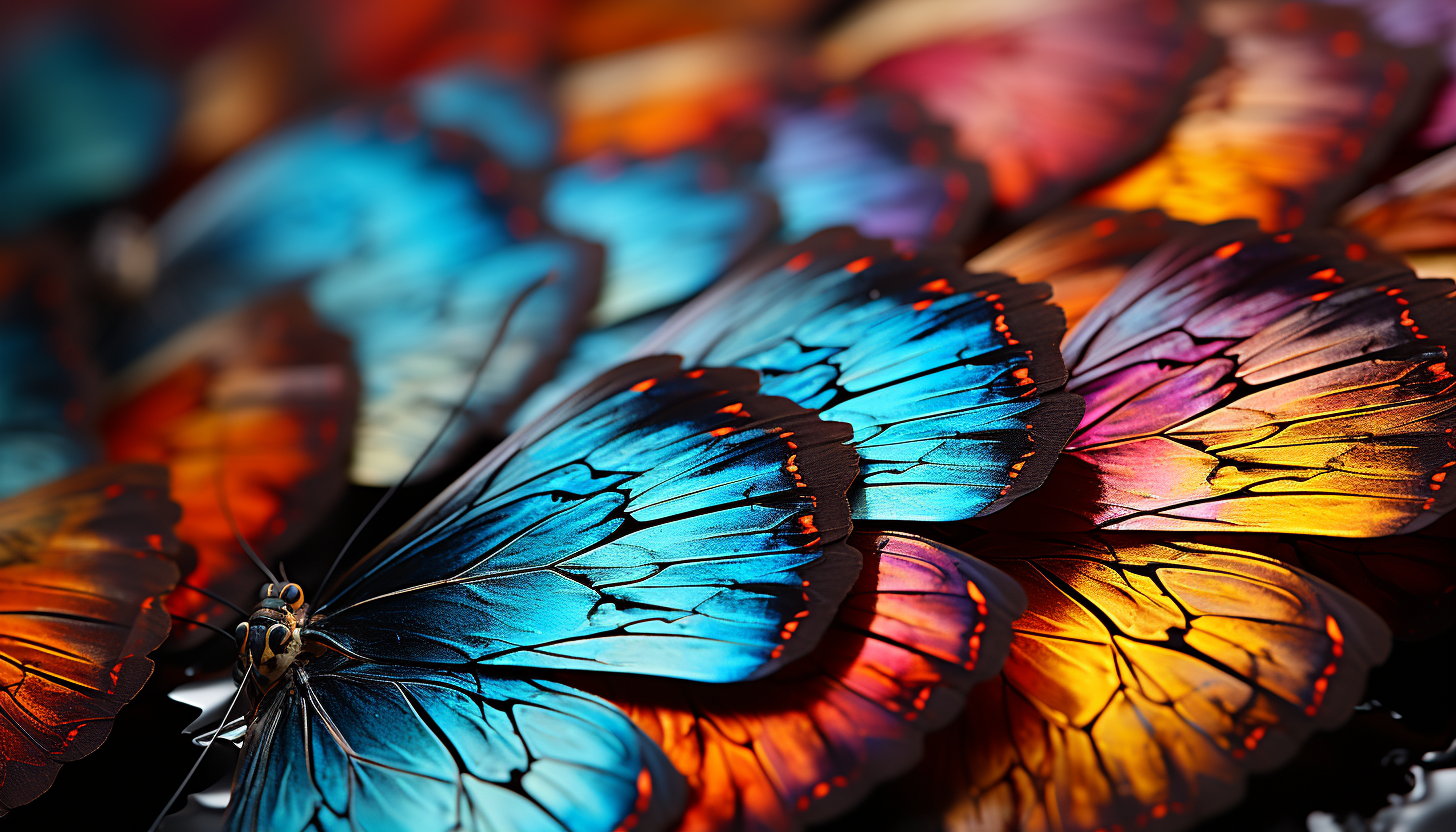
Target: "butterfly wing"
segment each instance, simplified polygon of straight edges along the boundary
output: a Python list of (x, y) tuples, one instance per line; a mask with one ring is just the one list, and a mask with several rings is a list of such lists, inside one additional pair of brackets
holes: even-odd
[(1017, 231), (976, 255), (967, 266), (974, 272), (1004, 272), (1025, 283), (1046, 283), (1052, 288), (1052, 298), (1066, 315), (1068, 327), (1074, 327), (1093, 306), (1111, 292), (1134, 264), (1176, 235), (1193, 227), (1190, 223), (1173, 220), (1156, 209), (1129, 213), (1102, 208), (1074, 207), (1058, 211)]
[(436, 127), (446, 127), (466, 132), (478, 139), (512, 168), (527, 170), (541, 170), (552, 164), (559, 141), (559, 126), (546, 94), (528, 79), (512, 76), (481, 63), (463, 62), (429, 74), (411, 84), (408, 94), (416, 111), (425, 122)]
[(175, 113), (175, 93), (161, 74), (137, 62), (97, 28), (73, 15), (53, 11), (37, 13), (27, 15), (14, 10), (0, 38), (0, 194), (0, 232), (11, 236), (67, 211), (120, 196), (140, 184), (160, 163)]
[(662, 830), (675, 818), (682, 804), (681, 780), (661, 753), (622, 713), (601, 700), (552, 682), (456, 671), (351, 662), (335, 654), (310, 660), (296, 682), (264, 703), (245, 737), (225, 829), (277, 832), (324, 828), (583, 832), (609, 832), (616, 829)]
[(849, 431), (785, 400), (759, 394), (756, 375), (741, 369), (682, 371), (673, 357), (637, 361), (613, 371), (501, 445), (336, 583), (306, 628), (304, 637), (370, 660), (586, 669), (729, 681), (765, 674), (808, 651), (829, 623), (833, 609), (859, 574), (860, 557), (843, 541), (850, 525), (845, 494), (854, 475), (853, 452), (842, 445)]
[(819, 95), (782, 96), (767, 108), (768, 151), (759, 168), (759, 178), (774, 195), (783, 214), (782, 239), (799, 240), (830, 227), (850, 225), (868, 237), (887, 238), (908, 246), (944, 243), (959, 245), (977, 225), (991, 202), (985, 169), (958, 156), (948, 129), (931, 121), (909, 96), (875, 93), (848, 85), (825, 88)]
[(1266, 230), (1322, 223), (1381, 158), (1420, 108), (1433, 68), (1425, 55), (1391, 47), (1367, 29), (1359, 13), (1314, 3), (1269, 4), (1247, 0), (1218, 0), (1204, 6), (1204, 25), (1228, 42), (1226, 63), (1199, 84), (1162, 148), (1145, 161), (1089, 196), (1095, 204), (1128, 210), (1158, 207), (1177, 218), (1206, 223), (1241, 217), (1255, 217)]
[(850, 423), (855, 431), (854, 446), (861, 458), (861, 477), (850, 497), (856, 519), (950, 521), (992, 512), (1042, 482), (1080, 411), (1078, 399), (1059, 391), (1064, 372), (1056, 344), (1062, 332), (1061, 314), (1047, 303), (1046, 286), (1020, 284), (1004, 275), (969, 275), (954, 259), (932, 255), (901, 256), (885, 242), (867, 241), (850, 231), (829, 231), (767, 255), (682, 311), (637, 352), (680, 352), (693, 365), (737, 364), (763, 373), (765, 390), (821, 411), (826, 418)]
[(924, 763), (911, 779), (924, 783), (951, 829), (1183, 829), (1239, 800), (1247, 773), (1270, 770), (1288, 760), (1313, 730), (1334, 728), (1348, 718), (1363, 691), (1367, 670), (1385, 660), (1390, 633), (1373, 612), (1329, 585), (1259, 552), (1255, 536), (1084, 535), (1047, 541), (989, 535), (967, 549), (1017, 580), (1029, 599), (1027, 612), (1015, 622), (1009, 657), (998, 677), (975, 688), (960, 721), (930, 739)]
[(1020, 221), (1121, 169), (1152, 149), (1208, 59), (1210, 42), (1185, 4), (1144, 0), (1070, 0), (1018, 4), (1014, 8), (988, 0), (958, 4), (942, 0), (888, 0), (866, 6), (830, 33), (821, 45), (820, 63), (832, 79), (861, 78), (915, 95), (933, 115), (954, 126), (961, 153), (984, 162), (989, 171), (997, 207)]
[(1416, 272), (1423, 277), (1438, 277), (1456, 274), (1456, 195), (1456, 148), (1437, 155), (1362, 194), (1344, 207), (1339, 218), (1342, 224), (1367, 236), (1384, 249), (1402, 254)]
[[(248, 608), (261, 578), (236, 541), (231, 523), (267, 564), (313, 530), (344, 490), (359, 392), (347, 341), (321, 326), (301, 295), (291, 294), (206, 320), (151, 353), (117, 380), (117, 394), (101, 423), (109, 459), (163, 464), (170, 470), (174, 497), (183, 506), (177, 536), (196, 551), (196, 565), (184, 575), (183, 581)], [(210, 623), (230, 620), (231, 610), (202, 593), (185, 587), (167, 597), (167, 610), (187, 620)], [(173, 640), (183, 646), (199, 642), (207, 632), (194, 624), (178, 628)]]
[(103, 743), (120, 708), (131, 700), (149, 677), (154, 663), (146, 656), (166, 638), (170, 623), (160, 599), (177, 581), (176, 542), (171, 533), (178, 511), (168, 499), (166, 470), (150, 466), (90, 467), (68, 478), (0, 502), (0, 610), (6, 623), (0, 637), (0, 713), (0, 814), (36, 798), (48, 788), (63, 765), (89, 755)]
[(1248, 222), (1222, 224), (1179, 239), (1139, 264), (1113, 293), (1085, 318), (1064, 346), (1070, 390), (1086, 398), (1086, 414), (1044, 487), (997, 521), (1007, 528), (1215, 531), (1273, 531), (1371, 538), (1419, 529), (1452, 506), (1453, 492), (1442, 490), (1448, 467), (1456, 460), (1456, 382), (1447, 365), (1456, 311), (1449, 281), (1419, 279), (1395, 259), (1370, 255), (1362, 244), (1335, 233), (1261, 234)]
[(614, 154), (599, 155), (555, 171), (549, 182), (544, 208), (551, 222), (566, 232), (603, 243), (608, 251), (602, 296), (591, 317), (597, 326), (611, 325), (689, 299), (725, 273), (769, 235), (777, 224), (778, 214), (771, 198), (738, 180), (727, 160), (699, 150), (686, 150), (658, 159), (637, 159)]
[(72, 281), (73, 266), (57, 248), (36, 244), (0, 247), (0, 497), (11, 495), (68, 474), (100, 456), (93, 433), (98, 402), (99, 372), (86, 353), (79, 303)]
[(402, 477), (444, 425), (450, 412), (468, 396), (463, 418), (455, 421), (423, 469), (436, 470), (469, 438), (499, 428), (527, 392), (549, 375), (596, 296), (601, 252), (587, 244), (539, 231), (539, 217), (525, 202), (492, 194), (510, 187), (508, 169), (462, 134), (426, 129), (407, 101), (380, 108), (350, 110), (291, 129), (235, 159), (173, 207), (158, 227), (162, 267), (158, 287), (112, 352), (130, 358), (188, 323), (298, 282), (325, 324), (352, 339), (365, 393), (352, 476), (360, 484), (387, 485)]
[(1010, 638), (1010, 623), (1025, 606), (1020, 590), (1000, 572), (937, 543), (897, 533), (859, 533), (851, 540), (865, 556), (865, 567), (818, 647), (804, 658), (765, 679), (728, 686), (656, 680), (650, 687), (628, 677), (578, 676), (573, 681), (619, 705), (665, 751), (691, 787), (682, 830), (796, 829), (843, 811), (873, 786), (909, 768), (918, 756), (923, 736), (953, 718), (963, 707), (966, 691), (998, 670)]

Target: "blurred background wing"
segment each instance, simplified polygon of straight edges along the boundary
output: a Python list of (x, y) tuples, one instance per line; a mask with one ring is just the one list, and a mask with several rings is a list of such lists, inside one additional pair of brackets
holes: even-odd
[(865, 557), (865, 566), (820, 644), (810, 654), (766, 679), (723, 686), (654, 680), (650, 685), (629, 677), (575, 676), (573, 681), (621, 706), (664, 750), (692, 788), (681, 830), (793, 830), (844, 811), (877, 784), (910, 768), (918, 757), (924, 736), (961, 712), (969, 687), (997, 672), (1009, 643), (1011, 622), (1024, 608), (1024, 595), (1005, 575), (952, 549), (919, 538), (893, 533), (861, 533), (850, 539)]
[(1385, 182), (1375, 186), (1346, 204), (1339, 216), (1340, 223), (1367, 236), (1385, 250), (1400, 253), (1421, 277), (1456, 277), (1456, 148), (1432, 157)]
[(850, 529), (846, 493), (856, 470), (846, 428), (782, 399), (759, 394), (756, 374), (739, 368), (683, 371), (675, 358), (662, 357), (620, 366), (499, 446), (324, 592), (304, 637), (370, 660), (614, 671), (729, 682), (764, 675), (810, 650), (831, 622), (832, 611), (859, 575), (860, 554), (843, 542)]
[(61, 477), (100, 457), (100, 448), (94, 433), (99, 399), (100, 371), (87, 352), (88, 339), (74, 261), (62, 247), (41, 243), (0, 246), (0, 497), (8, 496)]
[(1048, 293), (1044, 284), (1023, 285), (1003, 275), (969, 275), (952, 256), (897, 254), (886, 241), (871, 241), (840, 228), (767, 254), (678, 314), (637, 351), (682, 354), (689, 365), (736, 364), (762, 373), (765, 392), (781, 395), (852, 426), (862, 475), (850, 495), (855, 518), (889, 521), (963, 519), (992, 512), (1041, 483), (1079, 417), (1081, 401), (1059, 390), (1065, 373), (1056, 344), (1063, 331), (1061, 312), (1045, 303)]
[(974, 689), (962, 718), (930, 738), (924, 763), (910, 778), (912, 793), (942, 813), (945, 828), (959, 830), (1052, 829), (1079, 832), (1108, 829), (1182, 830), (1238, 801), (1249, 773), (1271, 770), (1287, 761), (1311, 733), (1343, 724), (1362, 695), (1368, 670), (1384, 661), (1390, 647), (1389, 631), (1373, 613), (1340, 591), (1259, 551), (1256, 536), (1085, 535), (1045, 541), (992, 535), (972, 542), (969, 551), (1011, 575), (1028, 596), (1028, 611), (1014, 623), (1010, 652), (1000, 675)]
[(1081, 323), (1065, 343), (1069, 390), (1086, 399), (1086, 413), (1045, 485), (993, 520), (1007, 530), (1116, 528), (1121, 530), (1270, 531), (1372, 538), (1420, 529), (1448, 510), (1456, 499), (1443, 483), (1456, 458), (1456, 401), (1447, 345), (1456, 337), (1456, 296), (1449, 281), (1419, 279), (1391, 256), (1375, 256), (1361, 244), (1335, 232), (1297, 232), (1269, 236), (1242, 222), (1209, 227), (1180, 238), (1143, 261)]
[(154, 663), (146, 656), (167, 637), (169, 621), (160, 599), (177, 581), (176, 541), (171, 532), (178, 510), (169, 500), (166, 471), (149, 465), (91, 467), (67, 479), (0, 501), (0, 603), (5, 625), (0, 634), (0, 714), (0, 814), (35, 799), (49, 787), (63, 764), (85, 757), (105, 742), (117, 712), (134, 697), (151, 674)]
[(155, 463), (169, 468), (174, 498), (183, 508), (177, 536), (195, 551), (195, 565), (183, 575), (184, 586), (166, 598), (167, 610), (182, 618), (172, 637), (175, 646), (193, 646), (207, 636), (206, 630), (188, 621), (224, 627), (237, 616), (193, 586), (250, 609), (265, 578), (246, 557), (228, 520), (268, 565), (325, 520), (344, 490), (360, 391), (346, 340), (322, 327), (299, 294), (290, 294), (208, 319), (156, 349), (117, 379), (114, 396), (101, 423), (108, 456), (111, 460)]
[(1200, 82), (1162, 148), (1146, 161), (1089, 195), (1091, 203), (1126, 210), (1160, 208), (1175, 218), (1204, 223), (1252, 216), (1268, 231), (1324, 222), (1382, 158), (1422, 106), (1434, 69), (1427, 55), (1392, 47), (1368, 29), (1361, 14), (1316, 3), (1276, 3), (1259, 0), (1213, 0), (1202, 7), (1203, 25), (1226, 42), (1224, 64)]
[(1166, 0), (1044, 0), (1011, 6), (991, 0), (881, 0), (856, 11), (822, 41), (819, 56), (823, 70), (832, 79), (862, 78), (915, 95), (934, 116), (953, 125), (961, 153), (983, 162), (989, 171), (997, 208), (1019, 222), (1127, 167), (1154, 147), (1177, 112), (1191, 82), (1203, 72), (1211, 57), (1210, 42), (1187, 4)]

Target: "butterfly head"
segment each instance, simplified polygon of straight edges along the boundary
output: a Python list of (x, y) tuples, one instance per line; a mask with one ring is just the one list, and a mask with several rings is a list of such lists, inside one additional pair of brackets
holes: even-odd
[(301, 649), (301, 629), (307, 615), (302, 588), (294, 583), (279, 584), (267, 583), (260, 590), (260, 600), (246, 622), (240, 622), (234, 632), (240, 652), (234, 674), (240, 681), (251, 667), (268, 683), (277, 680), (295, 660)]

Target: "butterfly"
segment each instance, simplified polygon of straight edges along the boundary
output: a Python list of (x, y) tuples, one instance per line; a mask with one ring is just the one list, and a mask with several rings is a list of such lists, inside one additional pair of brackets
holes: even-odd
[(763, 373), (765, 390), (854, 426), (853, 446), (861, 459), (861, 476), (850, 498), (856, 519), (893, 521), (945, 521), (992, 513), (1041, 483), (1082, 411), (1079, 399), (1060, 390), (1065, 373), (1056, 344), (1064, 330), (1061, 312), (1046, 303), (1049, 291), (1043, 284), (1023, 285), (1004, 275), (967, 274), (953, 254), (898, 254), (888, 241), (870, 241), (847, 229), (835, 229), (766, 254), (689, 305), (638, 347), (638, 355), (666, 352), (682, 355), (689, 366), (733, 364)]
[(1211, 60), (1211, 42), (1185, 4), (1163, 0), (1068, 1), (1020, 4), (1013, 10), (993, 2), (952, 3), (941, 0), (886, 0), (857, 9), (822, 39), (817, 62), (831, 80), (860, 79), (913, 94), (934, 116), (953, 125), (960, 151), (988, 167), (997, 208), (1015, 225), (1124, 168), (1153, 148), (1192, 84)]
[(1441, 277), (1456, 274), (1456, 263), (1450, 251), (1456, 248), (1456, 223), (1452, 222), (1449, 201), (1456, 188), (1456, 151), (1449, 150), (1430, 158), (1385, 182), (1375, 186), (1349, 202), (1339, 214), (1340, 223), (1367, 236), (1385, 250), (1400, 253), (1416, 272), (1423, 277)]
[(1253, 216), (1267, 231), (1323, 223), (1386, 152), (1422, 105), (1433, 68), (1423, 53), (1393, 47), (1368, 30), (1362, 15), (1349, 10), (1308, 3), (1271, 4), (1248, 0), (1216, 0), (1203, 6), (1203, 24), (1227, 42), (1225, 63), (1199, 83), (1163, 146), (1147, 160), (1087, 196), (1090, 203), (1126, 210), (1160, 208), (1173, 217), (1202, 223)]
[(62, 246), (40, 241), (0, 246), (0, 359), (0, 498), (52, 481), (98, 459), (100, 450), (92, 432), (100, 395), (100, 371), (84, 348), (87, 336), (84, 311), (76, 282), (77, 265)]
[(1384, 660), (1390, 648), (1389, 631), (1375, 614), (1337, 589), (1270, 556), (1260, 545), (1268, 536), (1101, 533), (1036, 538), (992, 534), (966, 542), (967, 550), (1017, 580), (1029, 599), (1027, 613), (1014, 623), (1009, 656), (998, 677), (974, 688), (959, 720), (929, 739), (924, 761), (911, 777), (906, 802), (940, 812), (946, 829), (1102, 830), (1119, 828), (1182, 829), (1239, 801), (1247, 774), (1269, 770), (1287, 761), (1310, 733), (1342, 724), (1362, 695), (1367, 671)]
[(511, 195), (511, 169), (462, 132), (431, 126), (420, 113), (441, 112), (438, 102), (423, 112), (407, 95), (375, 106), (352, 107), (281, 130), (228, 162), (168, 210), (156, 226), (159, 267), (155, 290), (124, 320), (106, 350), (118, 368), (190, 323), (297, 284), (324, 325), (351, 339), (363, 393), (351, 478), (361, 484), (390, 484), (402, 477), (469, 389), (474, 393), (422, 469), (435, 472), (468, 440), (499, 427), (528, 391), (547, 376), (595, 299), (601, 266), (599, 248), (546, 230), (530, 201)]
[(1454, 504), (1443, 483), (1456, 458), (1456, 385), (1447, 363), (1455, 299), (1449, 281), (1419, 279), (1395, 258), (1368, 251), (1362, 243), (1335, 232), (1265, 234), (1243, 221), (1219, 224), (1182, 237), (1136, 266), (1113, 292), (1082, 321), (1064, 344), (1069, 390), (1087, 399), (1086, 413), (1044, 486), (992, 521), (1004, 529), (1210, 531), (1265, 531), (1370, 538), (1416, 531), (1432, 522)]
[(625, 677), (580, 678), (580, 685), (621, 707), (666, 754), (691, 787), (679, 830), (792, 829), (842, 813), (871, 786), (913, 766), (924, 736), (957, 715), (971, 686), (995, 673), (1006, 654), (1012, 620), (1024, 609), (1025, 599), (1017, 586), (999, 571), (946, 546), (899, 532), (858, 532), (849, 540), (864, 556), (865, 567), (815, 650), (766, 679), (726, 685), (658, 680), (650, 686)]
[(65, 212), (120, 197), (139, 185), (160, 165), (175, 115), (177, 94), (169, 80), (131, 54), (95, 22), (71, 13), (34, 11), (11, 16), (0, 38), (0, 191), (0, 233), (11, 235), (31, 229)]
[(672, 357), (628, 364), (602, 377), (497, 447), (380, 546), (341, 575), (310, 605), (298, 584), (269, 583), (248, 622), (240, 623), (238, 675), (254, 697), (226, 825), (231, 829), (285, 830), (341, 822), (363, 827), (572, 829), (659, 828), (681, 810), (682, 783), (662, 752), (620, 711), (574, 686), (564, 671), (631, 673), (717, 683), (764, 677), (806, 654), (831, 626), (834, 609), (860, 576), (861, 555), (849, 544), (847, 489), (856, 472), (847, 429), (780, 398), (760, 394), (754, 373), (740, 369), (683, 370)]
[(344, 491), (360, 390), (347, 340), (321, 326), (301, 293), (288, 293), (211, 317), (170, 339), (111, 382), (111, 398), (99, 425), (108, 460), (161, 464), (169, 469), (173, 498), (183, 510), (175, 532), (195, 557), (178, 590), (166, 597), (166, 607), (179, 625), (170, 639), (175, 647), (200, 644), (212, 622), (228, 620), (230, 605), (246, 605), (254, 601), (253, 567), (238, 541), (241, 537), (268, 565), (321, 524)]
[(1108, 209), (1079, 206), (1059, 210), (1028, 225), (982, 251), (970, 260), (967, 267), (976, 272), (1005, 272), (1024, 282), (1044, 282), (1051, 287), (1053, 300), (1065, 312), (1068, 326), (1073, 327), (1099, 302), (1110, 293), (1133, 266), (1165, 242), (1194, 226), (1190, 223), (1173, 220), (1157, 209), (1129, 213)]
[(171, 530), (178, 511), (168, 499), (167, 471), (148, 465), (117, 465), (88, 467), (67, 478), (0, 500), (0, 596), (5, 623), (0, 635), (0, 671), (4, 687), (0, 710), (0, 814), (35, 799), (51, 785), (62, 766), (92, 753), (106, 740), (117, 712), (135, 696), (153, 670), (148, 654), (166, 639), (170, 623), (160, 599), (177, 581), (177, 546)]

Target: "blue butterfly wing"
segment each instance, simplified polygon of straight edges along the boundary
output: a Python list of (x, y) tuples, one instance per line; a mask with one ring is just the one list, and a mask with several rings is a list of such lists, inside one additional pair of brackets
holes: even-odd
[(544, 206), (550, 222), (563, 231), (605, 244), (608, 254), (602, 297), (593, 314), (593, 323), (602, 327), (684, 301), (704, 289), (768, 237), (779, 220), (771, 197), (736, 181), (725, 160), (693, 149), (658, 159), (635, 159), (603, 154), (556, 171), (549, 180)]
[(163, 266), (157, 288), (111, 352), (127, 360), (198, 318), (300, 282), (321, 319), (353, 341), (365, 391), (352, 477), (363, 484), (386, 485), (401, 477), (444, 424), (450, 411), (473, 389), (464, 414), (423, 467), (432, 471), (473, 435), (497, 429), (531, 389), (549, 376), (596, 296), (601, 266), (601, 251), (594, 245), (535, 230), (538, 221), (528, 204), (484, 192), (506, 168), (463, 135), (423, 129), (410, 110), (389, 107), (345, 112), (294, 128), (242, 156), (173, 207), (158, 227)]
[(468, 133), (478, 139), (509, 165), (518, 169), (541, 170), (552, 164), (559, 141), (559, 124), (545, 92), (526, 80), (512, 77), (478, 64), (464, 64), (433, 73), (413, 83), (407, 93), (423, 120), (436, 127), (448, 127)]
[(853, 444), (861, 459), (861, 477), (850, 497), (855, 519), (949, 522), (995, 511), (1042, 482), (1081, 415), (1081, 398), (1060, 390), (1066, 375), (1057, 346), (1065, 326), (1060, 310), (1046, 303), (1050, 293), (1044, 284), (1023, 285), (1004, 275), (969, 275), (952, 257), (898, 255), (885, 241), (870, 241), (841, 228), (768, 254), (690, 305), (639, 348), (639, 353), (679, 352), (691, 366), (733, 364), (762, 372), (765, 393), (783, 396), (854, 428)]
[(162, 76), (132, 60), (93, 27), (62, 15), (37, 15), (0, 34), (0, 233), (18, 233), (62, 212), (120, 196), (143, 182), (157, 167), (167, 146), (176, 110), (176, 95)]
[(767, 116), (769, 139), (767, 155), (759, 168), (759, 179), (776, 197), (783, 215), (782, 238), (795, 241), (834, 226), (850, 225), (868, 237), (887, 238), (906, 245), (962, 241), (980, 223), (991, 204), (990, 183), (983, 166), (957, 157), (949, 129), (931, 122), (920, 107), (907, 97), (878, 94), (840, 85), (813, 97), (787, 97), (771, 108)]
[(78, 308), (69, 276), (69, 264), (57, 250), (35, 245), (0, 248), (0, 497), (12, 495), (65, 475), (99, 458), (100, 448), (94, 433), (100, 375), (85, 353)]
[(661, 751), (620, 711), (598, 698), (556, 683), (480, 673), (361, 663), (330, 655), (309, 660), (296, 683), (265, 701), (246, 738), (225, 827), (231, 830), (379, 829), (604, 832), (621, 828), (662, 829), (677, 816), (683, 801), (683, 783)]
[(845, 493), (856, 471), (846, 429), (782, 399), (759, 395), (756, 374), (740, 369), (680, 370), (676, 358), (660, 357), (627, 364), (596, 381), (538, 422), (509, 438), (339, 581), (305, 629), (305, 637), (366, 660), (617, 671), (727, 682), (766, 674), (812, 647), (860, 570), (860, 555), (844, 541), (850, 527)]

